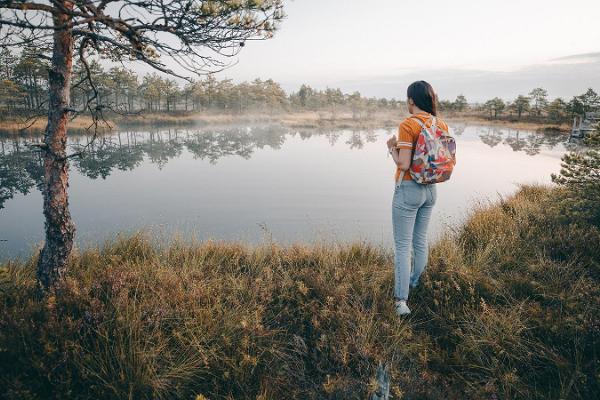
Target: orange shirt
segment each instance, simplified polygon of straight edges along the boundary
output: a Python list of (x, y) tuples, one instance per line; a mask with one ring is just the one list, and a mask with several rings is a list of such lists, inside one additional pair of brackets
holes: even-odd
[[(415, 119), (417, 118), (423, 122), (428, 128), (431, 124), (431, 119), (432, 115), (428, 113), (418, 113), (407, 118), (400, 124), (399, 129), (397, 145), (397, 149), (403, 149), (414, 150), (418, 137), (421, 131), (421, 126)], [(446, 123), (436, 116), (436, 122), (439, 127), (447, 131), (449, 129)], [(402, 171), (399, 167), (396, 168), (395, 180), (398, 181), (401, 175)], [(410, 174), (407, 170), (404, 174), (403, 180), (413, 180)]]

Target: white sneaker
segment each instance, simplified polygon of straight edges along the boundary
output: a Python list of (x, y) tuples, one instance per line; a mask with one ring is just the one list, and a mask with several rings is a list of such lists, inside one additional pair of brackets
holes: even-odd
[(397, 315), (402, 316), (410, 314), (410, 310), (406, 303), (406, 300), (397, 300), (395, 304), (395, 310), (397, 314)]

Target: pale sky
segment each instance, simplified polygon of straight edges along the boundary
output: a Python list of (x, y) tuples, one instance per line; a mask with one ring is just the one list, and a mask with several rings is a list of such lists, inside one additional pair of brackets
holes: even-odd
[[(509, 97), (539, 85), (546, 86), (554, 96), (572, 96), (591, 86), (600, 89), (600, 53), (600, 34), (600, 0), (423, 0), (417, 1), (395, 0), (286, 0), (286, 17), (274, 39), (248, 43), (237, 59), (237, 64), (219, 75), (239, 81), (260, 78), (271, 78), (282, 83), (286, 91), (294, 90), (302, 82), (318, 87), (340, 87), (346, 91), (358, 89), (368, 95), (402, 98), (405, 86), (415, 79), (426, 79), (436, 86), (441, 98), (452, 98), (461, 92), (475, 100), (492, 96)], [(556, 59), (589, 53), (587, 57)]]

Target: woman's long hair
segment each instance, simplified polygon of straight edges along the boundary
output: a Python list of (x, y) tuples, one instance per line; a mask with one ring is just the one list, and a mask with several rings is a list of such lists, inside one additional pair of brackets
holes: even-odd
[(433, 88), (430, 84), (425, 81), (420, 80), (413, 83), (408, 87), (407, 92), (407, 97), (413, 100), (413, 101), (418, 108), (431, 114), (437, 117), (437, 96)]

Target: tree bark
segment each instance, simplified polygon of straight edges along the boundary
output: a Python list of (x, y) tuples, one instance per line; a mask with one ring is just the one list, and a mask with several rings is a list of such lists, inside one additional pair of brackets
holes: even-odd
[[(54, 26), (62, 28), (54, 30), (53, 39), (53, 49), (52, 62), (49, 71), (49, 101), (48, 122), (44, 136), (44, 172), (43, 199), (43, 211), (45, 218), (45, 243), (38, 260), (37, 271), (38, 284), (43, 291), (60, 284), (66, 272), (68, 259), (72, 249), (75, 230), (68, 207), (68, 160), (66, 156), (68, 109), (70, 102), (70, 92), (73, 51), (73, 36), (70, 28), (64, 28), (70, 19), (67, 15), (54, 15)], [(62, 6), (66, 8), (72, 8), (72, 3), (63, 0)]]

